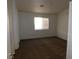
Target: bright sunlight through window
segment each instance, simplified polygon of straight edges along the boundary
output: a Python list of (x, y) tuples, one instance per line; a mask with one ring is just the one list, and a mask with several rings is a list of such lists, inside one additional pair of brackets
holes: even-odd
[(37, 30), (45, 30), (49, 29), (49, 19), (48, 18), (40, 17), (34, 17), (34, 29)]

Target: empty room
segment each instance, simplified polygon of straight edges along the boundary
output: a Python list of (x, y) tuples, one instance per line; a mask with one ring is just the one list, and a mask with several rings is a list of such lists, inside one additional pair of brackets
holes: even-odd
[(68, 41), (69, 28), (69, 24), (68, 26), (70, 17), (69, 15), (71, 11), (70, 8), (71, 5), (70, 4), (71, 1), (69, 0), (8, 0), (8, 29), (8, 47), (7, 51), (8, 53), (8, 59), (68, 59), (68, 54), (70, 51), (67, 53), (68, 48), (68, 44), (69, 40)]

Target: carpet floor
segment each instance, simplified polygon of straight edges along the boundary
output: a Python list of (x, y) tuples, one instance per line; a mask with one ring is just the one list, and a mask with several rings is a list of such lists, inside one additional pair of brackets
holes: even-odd
[(16, 50), (16, 54), (15, 54), (13, 59), (66, 59), (66, 47), (67, 45), (66, 40), (63, 40), (59, 38), (55, 38), (52, 37), (48, 38), (42, 38), (36, 39), (22, 40), (20, 42), (20, 46), (18, 50)]

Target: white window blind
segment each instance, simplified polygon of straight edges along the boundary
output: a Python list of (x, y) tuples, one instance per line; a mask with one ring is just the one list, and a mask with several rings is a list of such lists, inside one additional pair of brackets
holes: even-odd
[(34, 17), (34, 29), (37, 30), (44, 30), (49, 29), (49, 18), (39, 17)]

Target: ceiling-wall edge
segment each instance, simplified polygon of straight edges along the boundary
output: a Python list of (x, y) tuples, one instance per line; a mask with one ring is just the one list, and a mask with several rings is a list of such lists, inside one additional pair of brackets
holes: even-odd
[(44, 13), (34, 12), (28, 11), (18, 10), (18, 12), (23, 12), (28, 13), (39, 14), (50, 15), (55, 15), (57, 13)]

